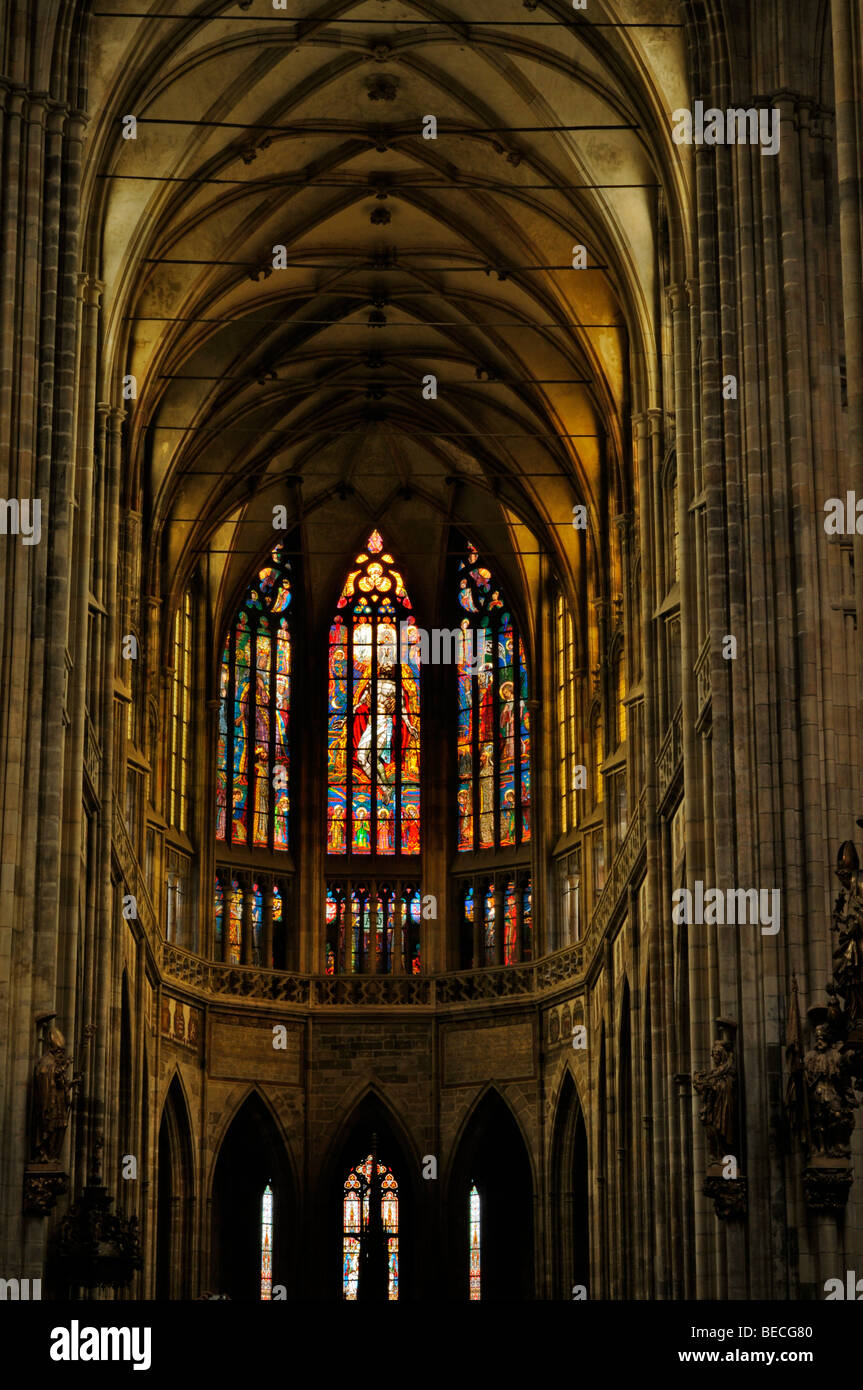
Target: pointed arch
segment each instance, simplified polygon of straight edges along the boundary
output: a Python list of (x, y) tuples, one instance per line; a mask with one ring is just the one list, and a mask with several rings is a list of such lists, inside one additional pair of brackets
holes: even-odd
[(566, 1069), (559, 1089), (552, 1128), (550, 1173), (551, 1183), (549, 1198), (552, 1240), (552, 1296), (559, 1299), (571, 1299), (573, 1285), (583, 1285), (587, 1296), (591, 1297), (590, 1246), (590, 1175), (587, 1125), (576, 1081), (570, 1065)]
[(261, 1297), (261, 1232), (262, 1200), (267, 1187), (272, 1195), (270, 1264), (272, 1287), (283, 1285), (288, 1298), (296, 1296), (300, 1259), (297, 1187), (292, 1165), (281, 1127), (266, 1099), (255, 1086), (246, 1093), (223, 1130), (212, 1172), (212, 1198), (211, 1285), (213, 1291), (226, 1294), (234, 1301), (257, 1302)]
[(164, 1100), (158, 1136), (155, 1295), (157, 1299), (176, 1299), (189, 1297), (190, 1291), (192, 1217), (194, 1210), (194, 1175), (192, 1133), (190, 1115), (179, 1074), (175, 1069)]
[(401, 569), (376, 528), (358, 552), (344, 582), (329, 634), (327, 805), (327, 850), (330, 855), (419, 855), (420, 848), (420, 636)]
[(450, 1297), (467, 1302), (470, 1290), (470, 1192), (476, 1186), (481, 1202), (482, 1242), (481, 1302), (535, 1297), (534, 1267), (534, 1164), (520, 1124), (509, 1104), (493, 1084), (481, 1091), (463, 1122), (448, 1171), (445, 1200), (447, 1275)]
[(635, 1187), (633, 1137), (634, 1133), (633, 1116), (633, 1069), (631, 1004), (628, 980), (625, 974), (622, 978), (617, 1051), (617, 1114), (618, 1190), (617, 1194), (618, 1228), (617, 1252), (618, 1276), (618, 1296), (629, 1299), (634, 1296), (636, 1243), (634, 1191)]
[(134, 1090), (134, 1056), (132, 1018), (127, 970), (124, 966), (121, 979), (120, 1002), (120, 1023), (118, 1081), (118, 1132), (119, 1154), (121, 1163), (124, 1155), (132, 1153), (134, 1125), (133, 1114)]
[(287, 852), (289, 842), (290, 776), (291, 627), (292, 573), (285, 545), (281, 542), (272, 548), (247, 590), (225, 636), (222, 650), (217, 758), (216, 839), (232, 846)]
[(430, 1243), (429, 1202), (421, 1199), (421, 1167), (419, 1150), (395, 1109), (376, 1086), (366, 1084), (348, 1107), (330, 1143), (320, 1173), (316, 1207), (316, 1227), (324, 1236), (310, 1253), (314, 1265), (314, 1276), (323, 1296), (342, 1300), (344, 1293), (344, 1212), (345, 1184), (351, 1172), (366, 1159), (376, 1141), (378, 1163), (391, 1172), (398, 1187), (398, 1301), (420, 1298), (424, 1292), (430, 1296), (436, 1285), (436, 1272), (427, 1260)]
[(516, 847), (529, 842), (531, 834), (531, 739), (528, 674), (524, 644), (519, 633), (517, 620), (495, 577), (470, 541), (455, 569), (457, 608), (462, 633), (457, 667), (457, 844), (460, 852)]

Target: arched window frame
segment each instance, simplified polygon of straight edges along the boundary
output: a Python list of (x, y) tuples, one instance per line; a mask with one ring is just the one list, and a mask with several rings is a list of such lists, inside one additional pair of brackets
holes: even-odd
[(191, 746), (191, 722), (193, 647), (193, 603), (191, 589), (187, 587), (174, 614), (171, 651), (172, 665), (170, 684), (170, 738), (167, 819), (174, 828), (186, 834), (189, 830), (189, 821)]
[(562, 591), (558, 591), (555, 600), (555, 668), (558, 765), (559, 827), (561, 835), (575, 829), (578, 824), (578, 791), (576, 784), (578, 738), (575, 663), (575, 630), (571, 611)]
[[(216, 840), (228, 846), (285, 853), (289, 847), (290, 771), (290, 717), (292, 637), (290, 611), (292, 596), (291, 566), (281, 542), (273, 547), (238, 607), (223, 644), (221, 665), (217, 773)], [(242, 735), (242, 752), (238, 754), (238, 735)], [(260, 737), (265, 727), (267, 740)]]
[[(481, 559), (477, 548), (468, 542), (465, 556), (457, 562), (456, 579), (462, 640), (457, 667), (457, 770), (456, 841), (459, 852), (487, 852), (525, 846), (531, 838), (530, 814), (532, 785), (529, 695), (530, 686), (525, 649), (516, 616), (492, 574)], [(508, 796), (502, 785), (501, 756), (501, 722), (504, 717), (511, 730), (512, 766), (512, 805), (504, 804)], [(479, 666), (480, 633), (486, 656), (485, 666)], [(511, 685), (511, 697), (504, 695), (507, 684)]]
[[(420, 701), (421, 690), (419, 633), (401, 568), (375, 528), (354, 561), (343, 586), (329, 634), (328, 673), (327, 852), (334, 857), (419, 855), (421, 836), (420, 771), (421, 744)], [(393, 720), (391, 745), (393, 772), (392, 792), (380, 772), (381, 720)], [(393, 711), (384, 711), (385, 683), (393, 685)], [(365, 726), (357, 741), (356, 726), (365, 718)], [(369, 738), (362, 758), (359, 751), (368, 733)], [(370, 749), (377, 754), (363, 766)]]
[(662, 474), (662, 487), (664, 534), (664, 568), (665, 592), (668, 593), (679, 580), (680, 572), (680, 548), (678, 498), (678, 478), (676, 452), (672, 447), (664, 464)]
[[(368, 1230), (370, 1213), (370, 1197), (373, 1157), (372, 1153), (350, 1170), (344, 1183), (342, 1205), (342, 1297), (348, 1301), (356, 1301), (362, 1232)], [(390, 1167), (376, 1158), (377, 1178), (380, 1183), (381, 1223), (387, 1246), (388, 1301), (397, 1301), (399, 1297), (399, 1188), (397, 1180)]]

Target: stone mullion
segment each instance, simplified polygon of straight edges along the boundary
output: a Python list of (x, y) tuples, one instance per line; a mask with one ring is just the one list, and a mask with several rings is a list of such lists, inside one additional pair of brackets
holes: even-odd
[[(269, 875), (259, 876), (259, 883), (262, 893), (262, 930), (261, 965), (265, 968), (275, 968), (273, 949), (273, 909), (275, 880), (273, 876)], [(279, 967), (284, 968), (286, 963), (280, 960)]]
[(252, 939), (253, 931), (252, 908), (252, 900), (254, 876), (252, 872), (244, 870), (238, 872), (236, 876), (242, 891), (241, 941), (240, 954), (241, 965), (252, 965)]
[(494, 935), (493, 964), (499, 967), (503, 962), (503, 946), (504, 924), (503, 917), (504, 897), (503, 880), (497, 875), (494, 881), (493, 899), (494, 903)]

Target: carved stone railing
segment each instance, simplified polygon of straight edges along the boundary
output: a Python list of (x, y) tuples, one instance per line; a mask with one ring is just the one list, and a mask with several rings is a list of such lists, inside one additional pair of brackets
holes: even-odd
[(589, 960), (594, 946), (603, 934), (623, 892), (626, 887), (645, 844), (644, 796), (637, 804), (635, 813), (613, 862), (610, 873), (593, 911), (583, 945), (591, 947), (585, 958)]
[(705, 643), (695, 665), (694, 671), (696, 682), (697, 708), (698, 716), (703, 712), (711, 697), (710, 643), (708, 639)]
[(206, 961), (189, 952), (163, 941), (161, 952), (162, 971), (173, 979), (202, 992), (215, 996), (228, 995), (234, 998), (245, 998), (264, 1001), (309, 1004), (311, 994), (311, 977), (252, 967)]
[(579, 943), (563, 948), (555, 953), (538, 961), (535, 966), (536, 976), (535, 988), (541, 991), (576, 979), (581, 975), (584, 957), (583, 943)]
[(430, 977), (416, 976), (337, 975), (331, 976), (315, 977), (313, 981), (313, 1003), (320, 1006), (356, 1005), (415, 1006), (428, 1006), (434, 1004), (433, 981)]
[(128, 891), (135, 896), (138, 917), (155, 952), (157, 947), (158, 929), (156, 913), (122, 815), (115, 797), (113, 804), (112, 825), (112, 846)]
[(682, 760), (683, 747), (682, 736), (682, 709), (678, 709), (662, 743), (657, 760), (658, 793), (660, 801), (668, 788)]
[(532, 994), (536, 987), (536, 966), (532, 964), (498, 967), (445, 974), (435, 977), (435, 988), (436, 1002), (443, 1005), (505, 998)]
[(311, 976), (204, 960), (190, 952), (163, 941), (159, 957), (164, 976), (203, 995), (264, 1002), (282, 1002), (319, 1008), (346, 1006), (425, 1007), (463, 1003), (481, 1003), (528, 996), (540, 990), (552, 989), (579, 978), (583, 959), (582, 943), (564, 948), (536, 963), (425, 976), (353, 975)]

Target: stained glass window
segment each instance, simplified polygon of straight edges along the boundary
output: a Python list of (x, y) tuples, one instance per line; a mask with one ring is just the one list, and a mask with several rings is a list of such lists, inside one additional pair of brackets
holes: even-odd
[(527, 670), (524, 647), (515, 622), (489, 569), (484, 567), (472, 545), (458, 567), (458, 598), (462, 609), (473, 617), (462, 619), (462, 640), (458, 670), (458, 847), (461, 852), (521, 845), (530, 839), (531, 747)]
[(221, 959), (222, 955), (225, 924), (225, 895), (218, 876), (215, 880), (215, 937), (217, 958)]
[(289, 823), (289, 722), (291, 669), (291, 643), (288, 611), (291, 601), (290, 565), (280, 544), (274, 548), (246, 594), (224, 644), (221, 671), (218, 744), (216, 838), (234, 845), (277, 850), (287, 850)]
[(420, 973), (420, 945), (421, 897), (418, 884), (401, 885), (369, 881), (331, 882), (327, 887), (325, 914), (325, 969), (328, 974), (355, 973)]
[(495, 895), (494, 884), (490, 883), (487, 888), (484, 897), (484, 945), (485, 963), (490, 965), (494, 963), (496, 936), (495, 907)]
[(265, 1188), (262, 1199), (261, 1228), (261, 1300), (272, 1300), (272, 1242), (273, 1194), (269, 1183)]
[(504, 929), (504, 965), (510, 965), (516, 962), (518, 958), (518, 934), (516, 892), (514, 880), (510, 879), (506, 884), (503, 901)]
[[(359, 1284), (362, 1243), (369, 1238), (370, 1208), (373, 1158), (370, 1153), (364, 1161), (351, 1170), (344, 1185), (343, 1212), (343, 1295), (346, 1300), (355, 1301)], [(376, 1167), (376, 1198), (380, 1199), (381, 1238), (385, 1241), (388, 1301), (397, 1301), (399, 1288), (398, 1248), (399, 1244), (399, 1201), (397, 1181), (390, 1168), (378, 1160)]]
[(469, 1297), (470, 1301), (479, 1301), (481, 1297), (481, 1226), (480, 1197), (477, 1189), (474, 1184), (470, 1189), (469, 1198)]
[(241, 960), (242, 922), (242, 891), (237, 880), (233, 878), (228, 895), (228, 931), (229, 935), (227, 960), (231, 963), (239, 964)]
[(329, 638), (327, 850), (332, 854), (418, 854), (420, 846), (420, 661), (419, 634), (402, 576), (377, 530), (372, 532), (346, 578)]
[(565, 833), (577, 824), (577, 802), (576, 773), (578, 744), (575, 695), (574, 628), (571, 614), (561, 594), (557, 596), (555, 608), (558, 751), (558, 771), (560, 806), (561, 833)]
[(255, 882), (252, 888), (252, 956), (253, 964), (261, 965), (262, 931), (263, 899), (259, 884)]
[(533, 925), (532, 910), (532, 887), (529, 877), (525, 882), (522, 891), (522, 959), (526, 961), (533, 959), (533, 942), (532, 929)]
[[(184, 832), (188, 831), (188, 813), (190, 778), (190, 726), (192, 651), (192, 603), (190, 591), (186, 590), (174, 619), (173, 640), (173, 669), (171, 678), (170, 769), (169, 801), (168, 812), (171, 824)], [(137, 662), (132, 665), (137, 670)]]

